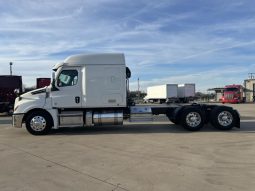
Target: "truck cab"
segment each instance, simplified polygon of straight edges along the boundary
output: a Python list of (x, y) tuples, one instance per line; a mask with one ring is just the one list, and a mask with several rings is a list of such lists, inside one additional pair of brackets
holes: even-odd
[[(44, 113), (56, 129), (60, 127), (74, 125), (84, 125), (87, 121), (87, 125), (91, 125), (88, 118), (86, 122), (82, 119), (85, 118), (84, 113), (88, 113), (88, 116), (95, 111), (101, 114), (106, 114), (119, 115), (123, 116), (122, 112), (119, 113), (118, 110), (127, 106), (126, 92), (126, 68), (124, 56), (123, 54), (94, 54), (90, 55), (77, 55), (71, 56), (64, 60), (64, 62), (56, 64), (53, 68), (53, 79), (50, 86), (32, 91), (22, 95), (15, 100), (14, 116), (14, 124), (21, 127), (21, 123), (33, 113)], [(44, 124), (38, 118), (36, 123)], [(113, 123), (117, 119), (112, 119)]]
[(229, 85), (225, 86), (225, 87), (223, 91), (222, 101), (223, 105), (225, 103), (240, 103), (244, 102), (244, 98), (243, 93), (244, 95), (243, 87), (240, 85)]

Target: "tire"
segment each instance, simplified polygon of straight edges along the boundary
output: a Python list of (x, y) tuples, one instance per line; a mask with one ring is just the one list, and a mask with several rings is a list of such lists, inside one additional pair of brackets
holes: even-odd
[(204, 116), (200, 109), (195, 107), (186, 107), (188, 108), (184, 108), (181, 114), (181, 120), (180, 122), (182, 126), (186, 129), (190, 131), (197, 131), (201, 129), (204, 126), (205, 120)]
[(178, 124), (177, 120), (173, 119), (169, 119), (171, 122), (177, 125), (178, 125)]
[(235, 114), (232, 108), (221, 106), (223, 107), (215, 107), (212, 111), (210, 115), (210, 120), (212, 125), (216, 128), (222, 130), (230, 130), (235, 126), (236, 122)]
[(8, 114), (10, 116), (14, 115), (13, 114), (13, 109), (9, 109)]
[(10, 104), (6, 106), (7, 115), (12, 116), (13, 112), (14, 105), (12, 104)]
[(178, 108), (176, 108), (173, 112), (172, 110), (168, 110), (166, 113), (166, 115), (169, 120), (170, 121), (175, 124), (178, 125), (180, 122), (179, 116), (179, 112), (181, 109), (181, 107)]
[(43, 111), (35, 111), (31, 113), (26, 117), (25, 124), (26, 122), (26, 127), (27, 131), (33, 135), (45, 135), (49, 133), (53, 125), (53, 123), (50, 115), (47, 113)]
[(164, 100), (159, 100), (159, 103), (162, 104), (164, 103)]

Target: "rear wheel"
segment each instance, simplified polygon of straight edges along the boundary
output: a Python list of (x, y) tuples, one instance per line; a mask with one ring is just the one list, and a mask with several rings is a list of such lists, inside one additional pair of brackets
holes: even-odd
[(179, 124), (177, 120), (175, 119), (169, 119), (171, 122), (177, 125)]
[(186, 107), (182, 112), (181, 117), (181, 121), (180, 121), (182, 126), (186, 129), (192, 131), (197, 131), (201, 129), (204, 125), (205, 121), (204, 120), (204, 116), (201, 111), (201, 110), (195, 107)]
[(44, 135), (48, 134), (52, 127), (52, 121), (50, 116), (48, 113), (41, 111), (37, 111), (30, 113), (27, 117), (25, 123), (26, 121), (26, 128), (28, 131), (30, 133), (34, 135)]
[(222, 130), (229, 130), (233, 128), (236, 120), (234, 110), (233, 112), (232, 108), (226, 107), (217, 107), (212, 110), (210, 118), (211, 122), (212, 125), (216, 128)]

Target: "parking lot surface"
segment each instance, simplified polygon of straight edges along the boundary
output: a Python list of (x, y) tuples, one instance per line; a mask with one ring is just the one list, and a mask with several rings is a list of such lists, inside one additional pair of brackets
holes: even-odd
[(153, 122), (147, 124), (143, 123), (131, 124), (126, 121), (124, 126), (113, 126), (82, 128), (65, 128), (53, 131), (49, 136), (34, 136), (29, 134), (25, 128), (17, 129), (11, 127), (11, 117), (0, 117), (0, 191), (7, 191), (21, 190), (30, 191), (41, 191), (50, 190), (54, 191), (87, 190), (141, 190), (148, 191), (153, 190), (160, 191), (171, 190), (180, 191), (193, 190), (197, 191), (234, 190), (255, 190), (255, 104), (230, 105), (237, 108), (241, 115), (241, 128), (228, 131), (219, 131), (208, 125), (198, 132), (190, 132), (159, 117)]

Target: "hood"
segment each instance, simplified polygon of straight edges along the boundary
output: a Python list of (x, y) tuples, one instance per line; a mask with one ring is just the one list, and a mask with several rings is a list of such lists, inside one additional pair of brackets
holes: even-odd
[(46, 93), (47, 87), (43, 87), (45, 88), (42, 88), (30, 91), (24, 94), (23, 94), (15, 99), (14, 109), (14, 113), (25, 113), (30, 110), (36, 108), (43, 108), (45, 104), (46, 100)]
[(34, 95), (44, 93), (46, 93), (46, 87), (42, 88), (41, 88), (31, 91), (31, 94)]
[(28, 98), (37, 97), (44, 96), (46, 92), (46, 88), (48, 87), (43, 87), (45, 88), (41, 88), (27, 92), (21, 95), (20, 97), (24, 98)]

